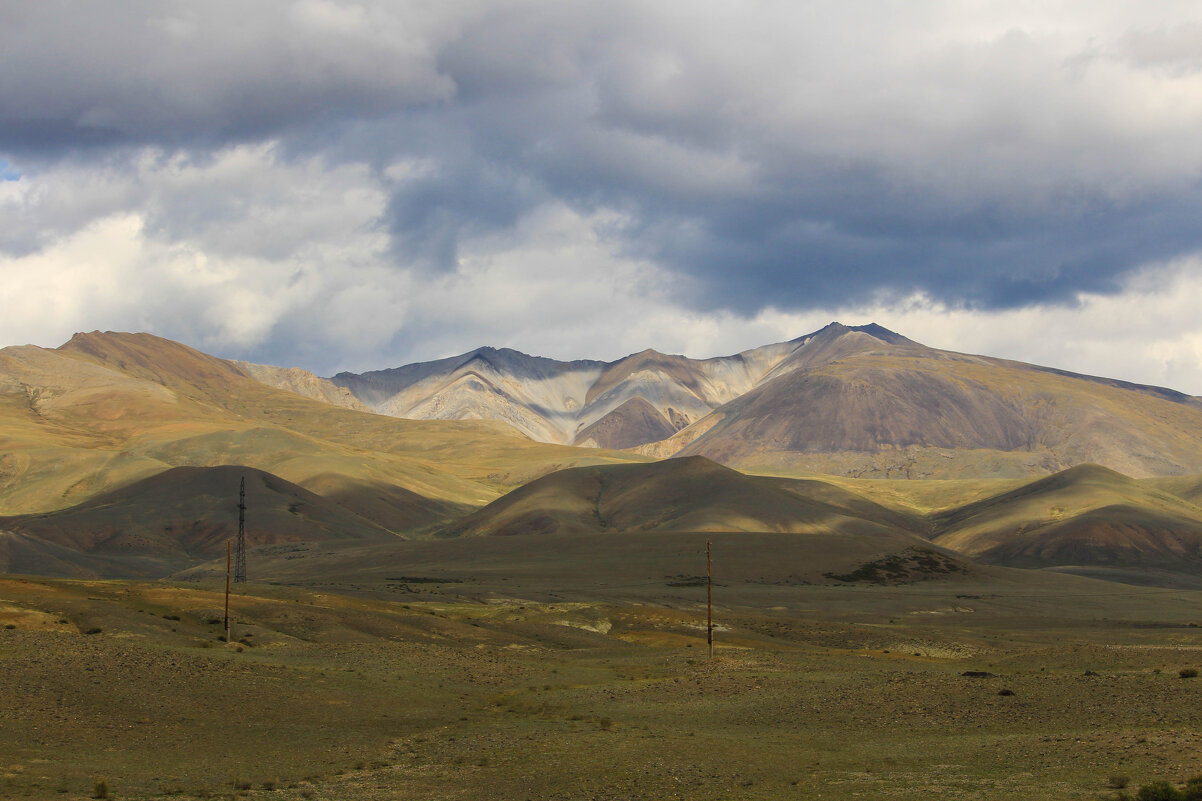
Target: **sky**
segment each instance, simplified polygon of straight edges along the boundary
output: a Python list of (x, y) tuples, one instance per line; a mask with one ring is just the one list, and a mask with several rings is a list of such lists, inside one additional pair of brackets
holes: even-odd
[(878, 323), (928, 345), (1202, 392), (1202, 3), (1173, 1), (779, 0), (427, 0), (369, 1), (0, 0), (0, 344), (56, 345), (85, 330), (148, 331), (221, 356), (305, 368), (326, 376), (443, 357), (488, 344), (556, 358), (614, 359), (649, 347), (696, 357), (723, 355), (812, 332), (829, 322)]

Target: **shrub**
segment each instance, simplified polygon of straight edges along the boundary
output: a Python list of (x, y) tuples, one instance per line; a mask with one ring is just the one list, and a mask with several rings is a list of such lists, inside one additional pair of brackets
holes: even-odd
[(1107, 786), (1112, 789), (1125, 789), (1129, 784), (1129, 777), (1122, 775), (1113, 775), (1108, 778)]
[(1136, 796), (1136, 801), (1184, 801), (1185, 796), (1168, 782), (1164, 780), (1141, 786)]
[(93, 635), (101, 633), (102, 629), (98, 627), (88, 628), (84, 633), (86, 635)]
[(1179, 677), (1184, 679), (1187, 678), (1193, 678), (1198, 676), (1199, 672), (1196, 668), (1182, 668), (1178, 673)]

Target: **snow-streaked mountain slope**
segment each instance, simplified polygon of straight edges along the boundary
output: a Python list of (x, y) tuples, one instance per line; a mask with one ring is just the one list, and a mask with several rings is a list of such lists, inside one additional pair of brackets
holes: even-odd
[(585, 361), (564, 362), (531, 356), (509, 349), (482, 348), (451, 358), (361, 374), (341, 373), (330, 380), (381, 414), (414, 419), (492, 419), (504, 421), (538, 441), (606, 447), (627, 447), (665, 438), (755, 387), (807, 343), (810, 337), (791, 342), (773, 344), (731, 356), (699, 360), (647, 350), (613, 362)]
[(807, 336), (725, 357), (699, 360), (647, 350), (613, 362), (560, 362), (487, 347), (459, 357), (358, 376), (344, 373), (332, 380), (380, 412), (419, 419), (502, 419), (538, 441), (633, 449), (652, 457), (703, 455), (724, 464), (762, 470), (809, 471), (872, 477), (1024, 476), (1051, 472), (1086, 462), (1096, 462), (1137, 477), (1188, 473), (1202, 469), (1202, 401), (1182, 393), (1015, 362), (930, 348), (876, 325), (853, 327), (833, 323)]

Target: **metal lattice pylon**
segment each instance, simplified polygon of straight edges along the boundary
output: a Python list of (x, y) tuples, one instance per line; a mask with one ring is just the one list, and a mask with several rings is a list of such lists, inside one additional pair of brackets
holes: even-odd
[(234, 578), (235, 582), (246, 582), (246, 551), (245, 528), (245, 477), (242, 477), (240, 486), (238, 531), (236, 545), (235, 574)]

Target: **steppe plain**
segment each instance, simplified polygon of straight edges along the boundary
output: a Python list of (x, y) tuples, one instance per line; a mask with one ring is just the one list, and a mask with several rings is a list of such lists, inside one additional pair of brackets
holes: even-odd
[[(1084, 799), (1114, 797), (1110, 777), (1183, 779), (1202, 771), (1202, 684), (1178, 677), (1178, 669), (1198, 664), (1202, 638), (1197, 592), (1107, 585), (1088, 579), (1053, 577), (1033, 582), (997, 575), (892, 587), (753, 585), (719, 573), (715, 658), (706, 658), (704, 587), (581, 588), (563, 593), (549, 575), (541, 587), (474, 581), (472, 596), (457, 592), (460, 583), (406, 582), (338, 584), (314, 588), (248, 583), (233, 596), (235, 646), (220, 642), (223, 590), (218, 582), (73, 581), (11, 577), (0, 583), (1, 656), (6, 688), (0, 699), (1, 792), (5, 797), (78, 798), (92, 795), (98, 779), (118, 798), (227, 796), (294, 799), (831, 798)], [(732, 538), (718, 538), (718, 553), (736, 545)]]
[[(1188, 476), (1134, 479), (1092, 466), (1033, 480), (888, 481), (787, 474), (755, 478), (692, 458), (656, 464), (640, 453), (537, 444), (492, 424), (400, 421), (327, 405), (256, 384), (220, 360), (146, 340), (95, 337), (75, 344), (77, 365), (64, 372), (57, 353), (7, 349), (1, 423), (4, 439), (0, 598), (0, 797), (113, 798), (444, 799), (929, 799), (1114, 799), (1121, 776), (1131, 785), (1202, 774), (1202, 679), (1181, 678), (1179, 670), (1202, 667), (1202, 597), (1193, 567), (1197, 481)], [(247, 467), (256, 502), (272, 508), (270, 537), (251, 548), (250, 582), (234, 585), (232, 642), (223, 642), (224, 550), (233, 498), (204, 512), (187, 506), (177, 487), (205, 488), (232, 463)], [(1097, 526), (1071, 525), (1115, 504), (1123, 506), (1123, 525), (1106, 528), (1094, 555), (1139, 541), (1150, 561), (1079, 564)], [(623, 504), (649, 485), (686, 499), (623, 517)], [(715, 654), (706, 653), (705, 542), (714, 556)], [(1016, 551), (996, 550), (995, 533), (1010, 527), (1035, 538)], [(133, 565), (142, 577), (112, 578), (117, 563)]]

